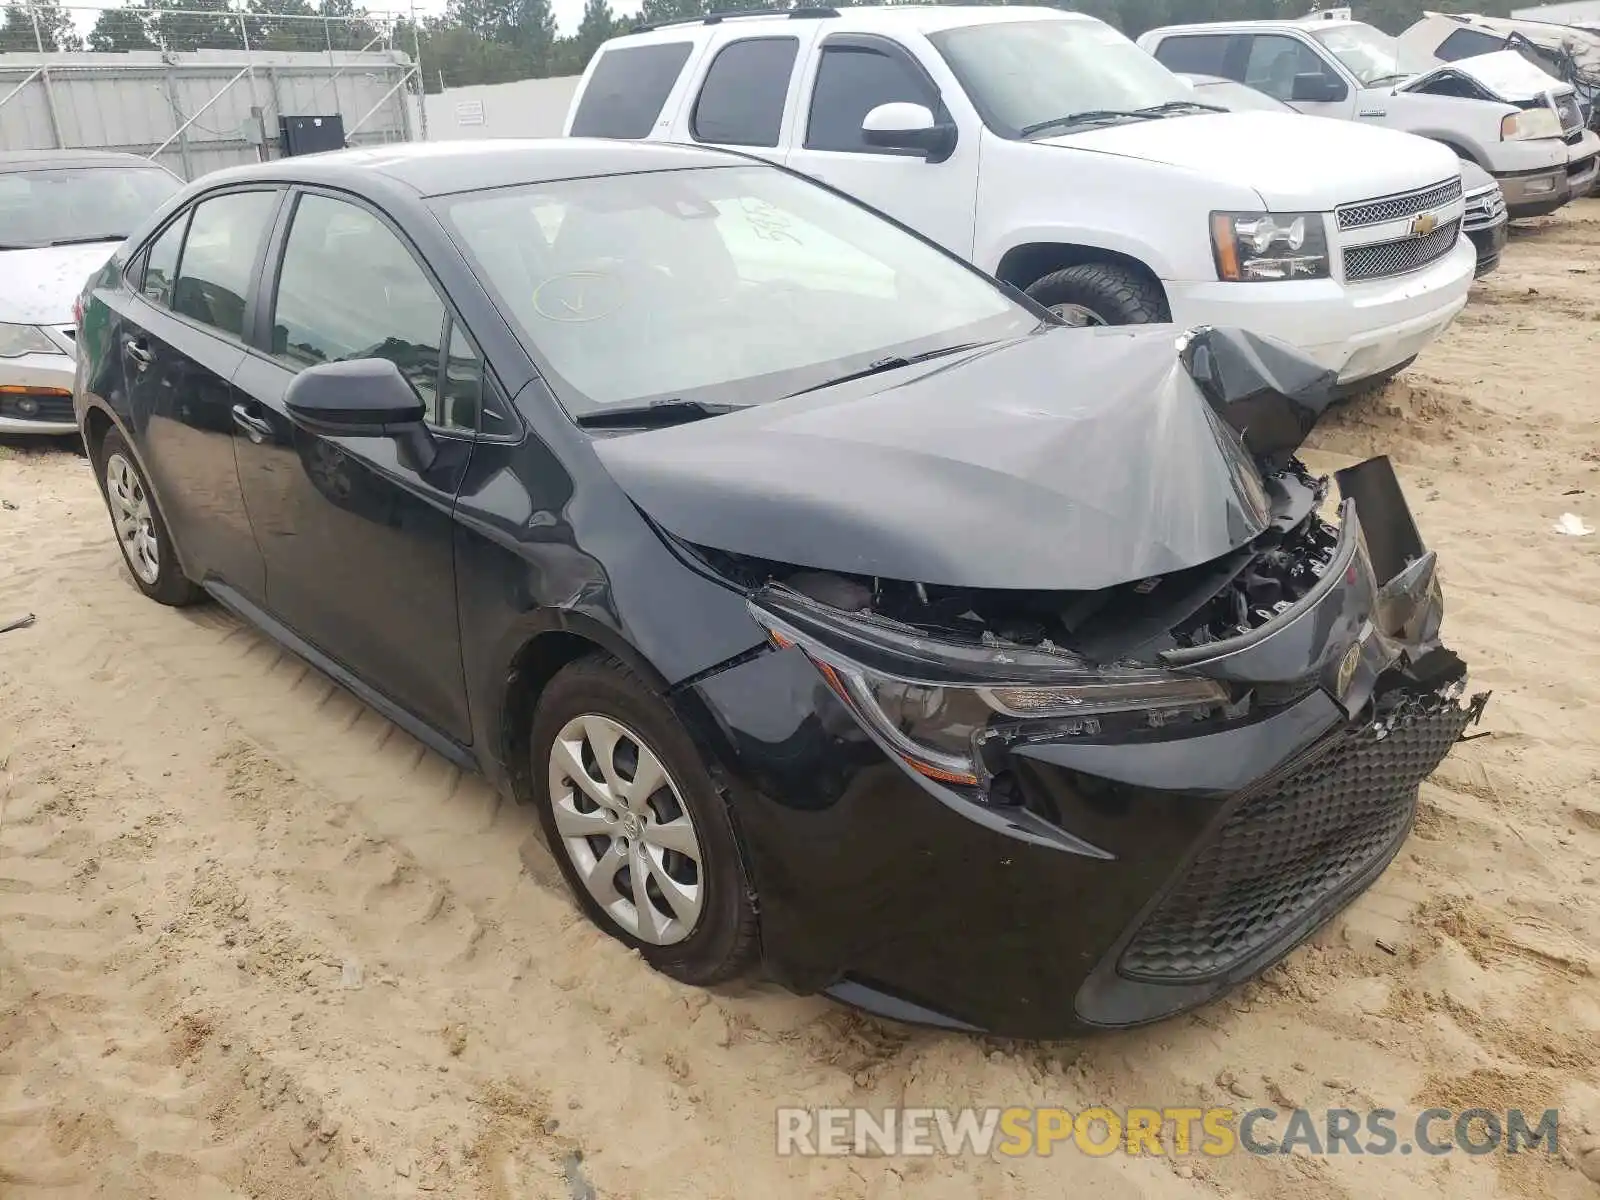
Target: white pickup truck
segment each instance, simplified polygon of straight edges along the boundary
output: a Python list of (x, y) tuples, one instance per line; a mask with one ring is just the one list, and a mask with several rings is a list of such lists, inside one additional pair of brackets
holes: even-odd
[(798, 9), (757, 16), (716, 16), (648, 28), (612, 40), (590, 61), (566, 119), (566, 135), (716, 144), (778, 162), (856, 197), (1022, 290), (1073, 323), (1169, 322), (1240, 327), (1292, 343), (1351, 384), (1394, 372), (1446, 329), (1465, 303), (1476, 256), (1462, 233), (1463, 199), (1457, 160), (1446, 148), (1406, 135), (1276, 113), (1222, 112), (1106, 23), (1050, 8), (929, 6)]
[(1549, 75), (1515, 51), (1505, 50), (1444, 62), (1348, 16), (1348, 10), (1329, 10), (1297, 20), (1224, 22), (1156, 28), (1142, 35), (1137, 43), (1174, 72), (1219, 76), (1242, 82), (1285, 101), (1303, 113), (1405, 131), (1441, 142), (1497, 178), (1512, 218), (1544, 215), (1591, 191), (1600, 165), (1600, 138), (1586, 128), (1575, 89)]

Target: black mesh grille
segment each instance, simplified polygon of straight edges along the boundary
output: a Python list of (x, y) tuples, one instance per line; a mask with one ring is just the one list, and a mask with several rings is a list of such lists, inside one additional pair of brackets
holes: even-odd
[[(0, 396), (0, 416), (28, 420), (55, 422), (73, 422), (75, 418), (72, 398), (68, 396), (35, 395), (26, 396), (8, 395)], [(24, 411), (29, 402), (37, 407), (33, 412)]]
[(1388, 860), (1410, 827), (1419, 783), (1437, 767), (1473, 716), (1473, 709), (1434, 698), (1411, 702), (1385, 723), (1334, 736), (1317, 755), (1275, 789), (1243, 802), (1222, 824), (1125, 949), (1118, 969), (1129, 978), (1158, 983), (1194, 983), (1221, 975), (1296, 935), (1305, 916), (1360, 883), (1367, 873)]
[(1340, 231), (1397, 220), (1435, 208), (1461, 197), (1462, 185), (1459, 177), (1416, 192), (1362, 202), (1337, 209), (1337, 220)]
[(1431, 234), (1349, 248), (1344, 251), (1343, 257), (1346, 281), (1353, 282), (1395, 276), (1420, 269), (1442, 258), (1451, 251), (1459, 237), (1461, 222), (1459, 218), (1441, 226)]

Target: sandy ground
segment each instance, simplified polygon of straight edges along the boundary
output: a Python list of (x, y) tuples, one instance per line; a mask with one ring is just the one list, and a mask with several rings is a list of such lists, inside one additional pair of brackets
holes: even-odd
[[(86, 463), (67, 448), (0, 447), (0, 622), (35, 611), (36, 626), (0, 636), (0, 1194), (9, 1197), (641, 1197), (1249, 1197), (1262, 1199), (1596, 1197), (1600, 1152), (1584, 1158), (1584, 1131), (1600, 1133), (1600, 536), (1562, 537), (1551, 528), (1565, 511), (1600, 525), (1600, 200), (1522, 230), (1451, 333), (1398, 382), (1348, 409), (1317, 433), (1312, 465), (1327, 470), (1374, 451), (1392, 454), (1446, 573), (1448, 637), (1495, 693), (1481, 738), (1460, 745), (1423, 793), (1419, 826), (1398, 861), (1361, 901), (1266, 978), (1207, 1010), (1142, 1032), (1066, 1045), (1015, 1045), (899, 1028), (760, 986), (711, 995), (670, 984), (587, 925), (546, 874), (521, 863), (533, 822), (215, 607), (175, 612), (142, 600), (126, 577)], [(774, 1156), (773, 1107), (783, 1104), (1158, 1104), (1562, 1108), (1564, 1161), (1541, 1155), (1187, 1160), (1109, 1158), (788, 1160)]]

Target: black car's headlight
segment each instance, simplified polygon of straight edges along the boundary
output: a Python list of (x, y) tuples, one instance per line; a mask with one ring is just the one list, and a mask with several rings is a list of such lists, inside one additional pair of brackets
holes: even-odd
[(1009, 647), (1003, 649), (937, 641), (884, 621), (842, 613), (790, 591), (770, 588), (749, 607), (778, 647), (798, 647), (875, 740), (917, 774), (942, 783), (976, 788), (988, 780), (981, 745), (998, 731), (1017, 736), (1098, 732), (1098, 719), (1111, 714), (1148, 714), (1153, 724), (1181, 711), (1209, 710), (1229, 700), (1226, 689), (1213, 680), (1145, 667), (1098, 667), (1059, 652)]
[(1219, 279), (1226, 281), (1267, 281), (1329, 278), (1330, 266), (1323, 214), (1319, 213), (1212, 212), (1210, 222), (1212, 246)]

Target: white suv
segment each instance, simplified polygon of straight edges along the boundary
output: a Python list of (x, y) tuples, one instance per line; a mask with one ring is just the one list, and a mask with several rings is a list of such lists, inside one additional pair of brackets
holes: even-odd
[(567, 135), (710, 143), (775, 161), (850, 193), (1079, 323), (1170, 322), (1240, 327), (1292, 343), (1350, 383), (1392, 373), (1444, 330), (1465, 303), (1474, 268), (1473, 246), (1461, 235), (1463, 190), (1455, 156), (1441, 146), (1406, 135), (1270, 112), (1232, 113), (1216, 108), (1114, 29), (1093, 18), (1048, 8), (927, 6), (798, 10), (768, 15), (706, 18), (644, 29), (608, 42), (586, 69), (565, 123)]
[(1544, 215), (1590, 192), (1600, 163), (1600, 138), (1586, 129), (1576, 91), (1510, 49), (1445, 63), (1426, 51), (1349, 18), (1347, 10), (1328, 10), (1299, 20), (1222, 22), (1151, 29), (1138, 43), (1173, 71), (1221, 76), (1254, 86), (1308, 114), (1405, 131), (1442, 142), (1498, 179), (1512, 218)]

